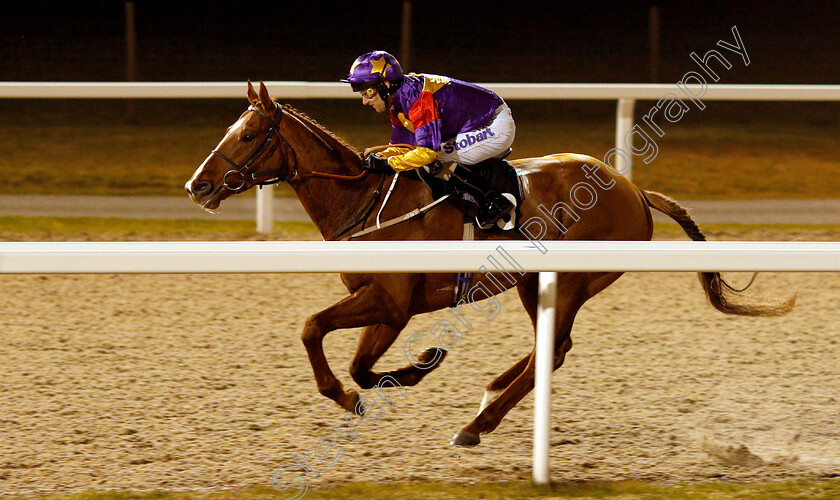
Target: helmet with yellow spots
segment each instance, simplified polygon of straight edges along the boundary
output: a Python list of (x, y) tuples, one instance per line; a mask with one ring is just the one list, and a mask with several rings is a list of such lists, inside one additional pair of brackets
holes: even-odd
[(384, 94), (393, 93), (402, 81), (404, 73), (397, 59), (389, 53), (384, 51), (372, 51), (359, 56), (352, 65), (348, 76), (340, 81), (346, 83), (350, 83), (354, 93), (373, 87), (384, 88), (383, 82), (391, 82), (391, 91)]

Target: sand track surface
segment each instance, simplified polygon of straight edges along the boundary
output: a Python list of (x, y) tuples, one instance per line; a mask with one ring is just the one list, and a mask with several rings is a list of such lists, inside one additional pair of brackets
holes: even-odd
[[(0, 495), (105, 489), (217, 489), (270, 483), (277, 467), (289, 466), (283, 478), (292, 477), (293, 455), (309, 455), (333, 427), (347, 429), (342, 409), (318, 394), (299, 334), (307, 317), (346, 295), (337, 275), (55, 275), (0, 277), (2, 305), (0, 355)], [(795, 311), (782, 318), (737, 318), (716, 313), (706, 302), (695, 275), (688, 273), (635, 273), (626, 275), (582, 308), (573, 331), (574, 347), (553, 379), (552, 480), (635, 479), (695, 481), (713, 478), (757, 480), (835, 476), (840, 468), (840, 275), (833, 273), (762, 273), (754, 287), (765, 294), (799, 294)], [(515, 293), (502, 295), (497, 317), (490, 322), (479, 310), (466, 313), (471, 322), (440, 368), (406, 393), (388, 392), (397, 406), (384, 408), (379, 422), (356, 424), (357, 441), (338, 440), (343, 455), (327, 467), (310, 458), (311, 486), (347, 481), (449, 480), (458, 482), (508, 480), (531, 477), (532, 397), (526, 397), (476, 449), (452, 448), (448, 443), (453, 433), (475, 415), (486, 383), (532, 349), (533, 332)], [(349, 386), (353, 385), (347, 370), (358, 338), (358, 329), (329, 334), (324, 344), (334, 372)], [(443, 311), (415, 318), (376, 368), (386, 370), (405, 365), (404, 343), (410, 334), (451, 316)], [(749, 239), (791, 239), (796, 234), (741, 234)], [(417, 351), (434, 343), (429, 335), (416, 343)], [(735, 285), (746, 282), (748, 275), (730, 274)]]

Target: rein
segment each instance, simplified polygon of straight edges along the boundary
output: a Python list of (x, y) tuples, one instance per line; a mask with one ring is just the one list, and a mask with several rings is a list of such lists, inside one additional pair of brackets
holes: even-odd
[[(302, 175), (342, 181), (359, 181), (365, 179), (370, 172), (367, 168), (357, 175), (345, 175), (314, 171), (299, 171), (297, 156), (294, 150), (278, 130), (284, 115), (283, 107), (275, 101), (275, 114), (273, 118), (265, 112), (253, 105), (249, 105), (248, 110), (255, 112), (267, 119), (271, 124), (264, 139), (246, 158), (242, 163), (237, 163), (216, 149), (211, 150), (211, 154), (220, 158), (232, 167), (223, 177), (223, 181), (210, 198), (215, 199), (224, 188), (235, 194), (245, 190), (249, 179), (259, 186), (284, 182)], [(378, 188), (374, 190), (362, 208), (333, 235), (326, 241), (331, 241), (343, 238), (352, 239), (400, 223), (424, 213), (448, 198), (448, 195), (438, 199), (425, 206), (380, 224), (378, 214), (375, 226), (354, 233), (349, 236), (345, 236), (350, 230), (367, 220), (374, 209), (381, 194), (386, 176), (382, 175)], [(283, 147), (286, 152), (286, 163), (293, 163), (293, 168), (288, 169), (283, 177), (278, 173), (261, 177), (256, 177), (257, 162), (276, 145)], [(334, 147), (304, 121), (293, 113), (286, 113), (314, 136), (330, 151), (338, 155)], [(410, 149), (415, 146), (405, 144), (391, 144), (372, 147), (364, 151), (363, 157), (393, 147), (402, 147)], [(388, 200), (398, 177), (398, 173), (394, 179), (382, 208)]]
[[(222, 159), (232, 167), (223, 177), (223, 181), (212, 197), (216, 197), (223, 188), (238, 193), (246, 189), (249, 178), (256, 185), (268, 185), (286, 181), (301, 175), (306, 175), (334, 180), (357, 181), (364, 179), (370, 172), (364, 169), (358, 175), (344, 175), (314, 171), (299, 171), (297, 157), (295, 152), (279, 132), (278, 129), (284, 115), (283, 108), (279, 103), (275, 102), (275, 117), (271, 117), (265, 112), (253, 105), (248, 106), (248, 110), (259, 114), (271, 122), (264, 139), (250, 155), (241, 163), (236, 162), (216, 149), (211, 150), (211, 154)], [(261, 177), (256, 177), (256, 162), (273, 148), (274, 144), (283, 146), (287, 153), (287, 162), (290, 156), (293, 160), (294, 167), (281, 177), (278, 173)], [(292, 113), (286, 113), (305, 128), (327, 148), (331, 151), (336, 152), (333, 147), (307, 124)]]
[[(314, 171), (299, 172), (297, 169), (297, 161), (295, 161), (295, 169), (288, 175), (286, 181), (290, 178), (294, 178), (299, 175), (309, 175), (315, 177), (338, 180), (353, 181), (363, 180), (369, 173), (369, 171), (365, 169), (359, 174), (355, 175), (345, 175)], [(319, 134), (310, 127), (305, 121), (290, 113), (291, 117), (305, 128), (314, 136), (326, 147), (332, 152), (335, 153), (335, 149)]]

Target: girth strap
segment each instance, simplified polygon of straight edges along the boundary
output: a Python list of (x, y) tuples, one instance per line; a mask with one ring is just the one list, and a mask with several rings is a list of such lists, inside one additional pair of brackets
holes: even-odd
[(410, 212), (382, 223), (378, 226), (373, 226), (353, 234), (348, 238), (351, 239), (356, 238), (400, 223), (415, 217), (433, 208), (447, 199), (451, 195), (446, 195), (420, 208), (417, 208)]

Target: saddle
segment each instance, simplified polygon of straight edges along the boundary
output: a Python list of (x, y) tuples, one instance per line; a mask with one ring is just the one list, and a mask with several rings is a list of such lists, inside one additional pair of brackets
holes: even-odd
[[(511, 229), (516, 226), (521, 215), (520, 210), (524, 196), (524, 191), (515, 169), (510, 163), (502, 158), (492, 158), (474, 165), (457, 165), (452, 173), (468, 180), (471, 185), (481, 190), (484, 194), (494, 192), (507, 197), (512, 196), (516, 207), (514, 224), (506, 229)], [(431, 191), (432, 196), (436, 199), (449, 194), (448, 200), (463, 212), (466, 220), (474, 221), (476, 214), (481, 207), (474, 194), (452, 182), (445, 180), (439, 175), (443, 168), (440, 164), (434, 165), (415, 170), (421, 179)], [(501, 230), (501, 228), (494, 226), (489, 231)]]

